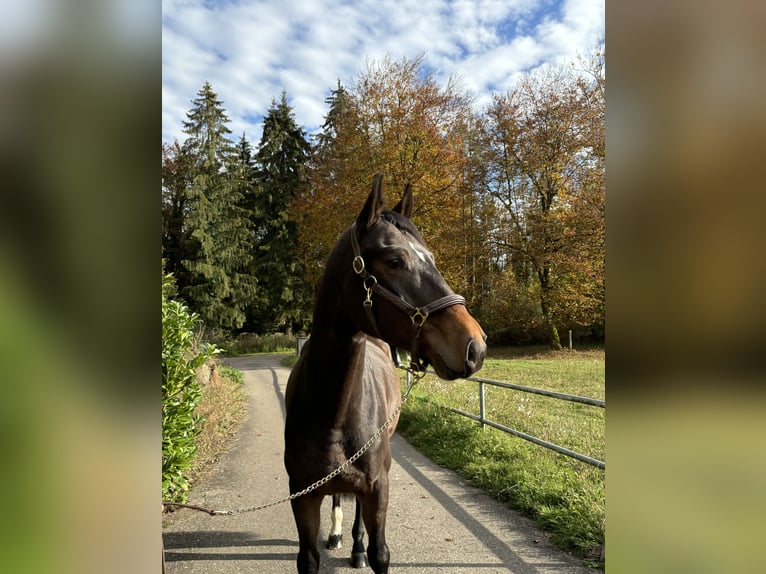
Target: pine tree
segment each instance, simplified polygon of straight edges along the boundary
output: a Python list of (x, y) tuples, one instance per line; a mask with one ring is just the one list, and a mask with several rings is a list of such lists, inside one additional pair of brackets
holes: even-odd
[[(266, 231), (267, 217), (263, 211), (257, 167), (251, 144), (243, 133), (237, 145), (237, 157), (234, 170), (237, 179), (241, 186), (242, 196), (241, 206), (246, 212), (250, 222), (251, 240), (249, 248), (252, 260), (251, 266), (253, 275), (257, 278), (264, 276), (257, 268), (260, 250), (260, 245), (264, 238)], [(269, 303), (266, 290), (261, 286), (245, 307), (245, 320), (239, 331), (260, 333), (266, 330), (256, 318), (268, 313)]]
[(303, 323), (308, 315), (307, 304), (307, 293), (302, 268), (295, 255), (295, 247), (297, 231), (295, 222), (290, 219), (288, 210), (297, 193), (305, 184), (305, 175), (309, 154), (309, 146), (304, 131), (296, 124), (291, 107), (287, 102), (287, 95), (283, 90), (280, 102), (272, 101), (271, 107), (264, 118), (263, 131), (255, 158), (256, 178), (255, 212), (257, 216), (257, 247), (255, 255), (255, 264), (262, 287), (262, 293), (265, 303), (254, 309), (250, 321), (256, 331), (265, 331), (277, 328), (292, 329), (293, 325)]
[(234, 172), (237, 180), (241, 186), (242, 196), (242, 207), (246, 210), (253, 225), (253, 229), (257, 237), (257, 230), (260, 226), (260, 216), (258, 212), (257, 197), (257, 175), (253, 156), (252, 147), (244, 132), (243, 133), (236, 147), (237, 153)]
[[(329, 107), (329, 109), (322, 127), (322, 131), (316, 136), (317, 144), (314, 151), (314, 155), (318, 155), (320, 160), (329, 161), (332, 159), (332, 153), (335, 147), (335, 143), (341, 131), (350, 125), (349, 118), (353, 123), (353, 102), (351, 96), (338, 79), (336, 90), (331, 90), (331, 95), (325, 98), (325, 102)], [(327, 152), (327, 156), (323, 155), (322, 152)]]
[(227, 137), (231, 132), (227, 125), (229, 121), (221, 102), (207, 81), (193, 102), (193, 108), (187, 113), (188, 121), (184, 122), (184, 131), (188, 136), (183, 145), (183, 152), (187, 157), (190, 174), (185, 209), (182, 272), (179, 277), (180, 294), (205, 322), (206, 327), (214, 331), (229, 331), (241, 327), (245, 319), (245, 309), (256, 293), (256, 283), (252, 271), (252, 255), (253, 227), (245, 203), (247, 184), (238, 168), (238, 151)]
[(187, 189), (190, 184), (190, 171), (187, 163), (188, 157), (184, 154), (180, 144), (177, 140), (171, 145), (162, 144), (162, 255), (165, 272), (177, 276), (183, 273), (181, 262), (183, 255), (184, 216), (186, 211)]
[(297, 231), (295, 222), (290, 219), (288, 209), (299, 191), (305, 184), (305, 173), (309, 155), (309, 146), (303, 130), (296, 123), (284, 90), (278, 103), (274, 100), (264, 120), (263, 132), (256, 156), (256, 181), (257, 185), (255, 210), (262, 225), (257, 229), (258, 243), (255, 264), (262, 282), (264, 295), (267, 301), (251, 319), (262, 330), (273, 328), (291, 329), (293, 325), (302, 323), (308, 317), (307, 304), (308, 296), (302, 268), (295, 255)]

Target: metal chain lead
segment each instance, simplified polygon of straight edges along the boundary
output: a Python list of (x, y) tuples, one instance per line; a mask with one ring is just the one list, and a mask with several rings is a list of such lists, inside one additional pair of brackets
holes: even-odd
[(290, 501), (310, 493), (327, 483), (340, 474), (363, 455), (380, 437), (385, 430), (389, 427), (400, 412), (414, 385), (425, 375), (425, 371), (417, 371), (407, 367), (399, 367), (408, 372), (412, 378), (408, 380), (407, 388), (398, 406), (383, 424), (362, 447), (342, 464), (326, 476), (300, 491), (278, 500), (266, 504), (235, 510), (213, 510), (208, 513), (212, 515), (225, 515), (232, 516), (257, 511)]

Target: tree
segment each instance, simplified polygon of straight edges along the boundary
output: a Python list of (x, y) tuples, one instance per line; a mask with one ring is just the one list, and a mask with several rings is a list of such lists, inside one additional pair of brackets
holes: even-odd
[(411, 183), (416, 193), (414, 219), (429, 241), (447, 280), (459, 290), (465, 285), (464, 234), (454, 230), (462, 230), (465, 204), (460, 183), (464, 167), (463, 142), (463, 124), (470, 114), (470, 102), (453, 78), (442, 89), (424, 65), (422, 56), (412, 59), (371, 61), (360, 74), (355, 85), (349, 91), (339, 84), (329, 99), (330, 109), (313, 151), (311, 185), (296, 201), (292, 211), (300, 222), (300, 253), (313, 281), (321, 274), (321, 265), (335, 242), (338, 232), (351, 222), (366, 194), (374, 172), (382, 173), (391, 198), (400, 194), (405, 184)]
[(361, 193), (369, 184), (362, 175), (368, 168), (360, 166), (361, 152), (361, 138), (357, 131), (360, 125), (354, 98), (338, 80), (337, 87), (325, 100), (329, 107), (321, 131), (316, 137), (309, 158), (309, 184), (302, 188), (289, 208), (291, 220), (295, 221), (298, 229), (297, 256), (302, 263), (307, 284), (316, 286), (322, 273), (323, 265), (335, 242), (338, 234), (351, 220), (358, 211)]
[(581, 152), (575, 156), (573, 185), (566, 190), (566, 195), (562, 197), (568, 208), (559, 212), (566, 240), (566, 249), (561, 271), (566, 280), (561, 281), (555, 302), (557, 314), (572, 326), (586, 327), (603, 337), (605, 317), (605, 84), (603, 50), (599, 50), (583, 65), (585, 74), (575, 79), (575, 86), (578, 139), (582, 146)]
[(182, 272), (184, 221), (186, 208), (187, 190), (191, 184), (189, 158), (183, 151), (180, 142), (176, 141), (172, 144), (162, 146), (162, 256), (166, 272), (177, 275)]
[(262, 297), (267, 303), (252, 311), (251, 323), (260, 331), (281, 327), (291, 330), (294, 324), (302, 325), (308, 317), (308, 297), (303, 268), (296, 255), (297, 226), (289, 215), (289, 206), (306, 185), (306, 167), (309, 157), (309, 144), (303, 131), (296, 123), (284, 90), (278, 103), (274, 100), (264, 120), (263, 132), (256, 155), (255, 189), (253, 214), (257, 214), (255, 266), (262, 281)]
[[(486, 125), (488, 173), (487, 188), (503, 210), (502, 224), (492, 240), (506, 252), (506, 263), (513, 271), (517, 281), (536, 280), (530, 286), (536, 293), (542, 320), (552, 347), (560, 348), (557, 325), (566, 320), (598, 321), (593, 313), (603, 312), (603, 295), (598, 293), (598, 280), (603, 284), (603, 142), (598, 141), (599, 111), (591, 90), (584, 90), (582, 80), (562, 70), (549, 70), (524, 77), (515, 89), (502, 96), (496, 96), (488, 111), (488, 121)], [(589, 307), (588, 313), (572, 312), (578, 307)]]
[(236, 147), (236, 158), (233, 162), (232, 174), (235, 181), (238, 183), (242, 197), (241, 206), (245, 211), (252, 224), (252, 228), (256, 236), (258, 235), (258, 230), (261, 226), (261, 215), (258, 211), (258, 187), (255, 160), (253, 156), (252, 147), (244, 131)]
[(245, 309), (256, 293), (256, 282), (252, 272), (252, 224), (248, 213), (244, 206), (246, 185), (237, 166), (238, 157), (237, 150), (228, 138), (228, 118), (220, 101), (207, 81), (196, 97), (184, 123), (184, 131), (189, 137), (185, 140), (182, 150), (188, 170), (189, 183), (186, 189), (184, 222), (182, 271), (178, 277), (180, 295), (211, 329), (227, 331), (241, 327), (245, 319)]

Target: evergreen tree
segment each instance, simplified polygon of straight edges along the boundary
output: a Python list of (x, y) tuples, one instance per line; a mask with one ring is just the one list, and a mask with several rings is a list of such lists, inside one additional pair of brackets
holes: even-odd
[(252, 254), (253, 226), (245, 206), (247, 185), (238, 166), (239, 158), (237, 150), (227, 136), (231, 133), (227, 125), (229, 120), (220, 101), (207, 81), (193, 102), (193, 108), (187, 113), (188, 121), (184, 122), (184, 131), (188, 136), (183, 145), (183, 152), (186, 156), (190, 182), (186, 194), (182, 267), (184, 272), (179, 275), (180, 294), (204, 321), (207, 328), (216, 331), (228, 331), (241, 327), (245, 319), (245, 308), (256, 294), (256, 285), (252, 270)]
[(251, 144), (247, 139), (244, 131), (236, 147), (237, 155), (235, 166), (236, 179), (240, 184), (243, 197), (242, 206), (248, 213), (248, 215), (253, 225), (253, 228), (256, 238), (258, 234), (257, 230), (261, 227), (257, 201), (257, 177)]
[(178, 276), (183, 273), (181, 262), (183, 255), (183, 249), (184, 219), (186, 208), (187, 189), (190, 184), (190, 171), (187, 163), (188, 157), (184, 154), (180, 144), (177, 140), (171, 145), (162, 144), (162, 255), (164, 267), (167, 273)]
[(261, 225), (256, 230), (258, 243), (255, 264), (263, 286), (263, 294), (268, 303), (260, 306), (260, 311), (253, 314), (252, 321), (259, 331), (274, 328), (291, 329), (294, 324), (301, 324), (308, 316), (307, 306), (308, 296), (302, 268), (295, 255), (295, 249), (297, 232), (296, 225), (289, 217), (288, 209), (299, 191), (305, 184), (305, 173), (309, 155), (309, 146), (304, 132), (296, 123), (284, 90), (278, 103), (274, 100), (264, 120), (263, 132), (256, 156), (256, 198), (254, 211)]
[(322, 131), (316, 136), (317, 144), (313, 153), (319, 156), (320, 160), (330, 161), (333, 158), (323, 156), (322, 152), (331, 153), (336, 146), (334, 145), (339, 133), (349, 125), (349, 120), (352, 116), (353, 110), (353, 102), (351, 97), (348, 92), (338, 79), (336, 90), (331, 90), (331, 95), (325, 98), (325, 102), (329, 107), (329, 109), (322, 127)]
[[(244, 132), (237, 145), (237, 157), (234, 170), (242, 192), (242, 202), (241, 206), (246, 212), (250, 222), (251, 239), (249, 248), (251, 253), (253, 274), (256, 278), (264, 276), (257, 268), (259, 260), (260, 247), (266, 232), (266, 216), (263, 211), (257, 169), (252, 147)], [(244, 332), (251, 332), (262, 333), (266, 328), (259, 321), (254, 319), (268, 314), (269, 303), (266, 290), (260, 286), (253, 298), (249, 301), (245, 309), (246, 318), (240, 330)]]

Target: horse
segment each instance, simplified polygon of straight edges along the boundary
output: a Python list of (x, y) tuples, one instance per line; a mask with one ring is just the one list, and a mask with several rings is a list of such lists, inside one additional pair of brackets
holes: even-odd
[[(310, 337), (290, 375), (286, 391), (285, 462), (291, 494), (311, 490), (290, 500), (299, 539), (297, 566), (298, 574), (317, 574), (320, 557), (317, 547), (322, 499), (329, 494), (333, 496), (333, 527), (327, 546), (340, 546), (340, 493), (354, 495), (356, 502), (351, 563), (356, 568), (371, 567), (375, 574), (387, 574), (391, 555), (385, 537), (391, 458), (390, 437), (396, 428), (402, 395), (391, 349), (410, 349), (412, 370), (423, 371), (430, 364), (440, 378), (448, 380), (468, 377), (480, 369), (486, 354), (486, 334), (465, 307), (465, 299), (452, 291), (436, 267), (433, 255), (411, 220), (414, 202), (411, 187), (408, 183), (398, 204), (392, 209), (385, 209), (381, 175), (376, 173), (368, 198), (351, 226), (343, 231), (329, 256), (317, 290)], [(369, 539), (365, 557), (364, 539), (365, 528)], [(361, 447), (373, 441), (366, 451)]]

